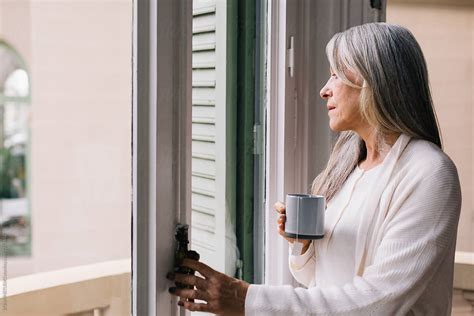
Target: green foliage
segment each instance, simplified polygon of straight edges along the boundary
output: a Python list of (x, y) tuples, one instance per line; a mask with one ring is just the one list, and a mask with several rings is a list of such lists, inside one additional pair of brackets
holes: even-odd
[(17, 155), (12, 154), (12, 150), (9, 148), (0, 148), (0, 199), (17, 198), (21, 196), (26, 184), (25, 169), (25, 158), (23, 154)]

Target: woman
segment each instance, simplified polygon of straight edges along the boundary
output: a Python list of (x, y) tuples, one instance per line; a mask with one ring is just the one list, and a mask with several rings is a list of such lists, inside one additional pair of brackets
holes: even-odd
[[(290, 269), (296, 280), (307, 287), (294, 289), (290, 286), (251, 285), (218, 273), (200, 262), (188, 260), (183, 264), (200, 272), (205, 277), (170, 275), (175, 281), (196, 286), (196, 290), (171, 288), (171, 292), (181, 297), (179, 304), (190, 310), (208, 311), (226, 315), (417, 315), (450, 315), (455, 244), (461, 201), (459, 181), (456, 168), (448, 156), (443, 152), (436, 118), (429, 89), (426, 65), (420, 47), (410, 32), (403, 27), (382, 23), (368, 23), (335, 35), (328, 44), (326, 49), (331, 69), (331, 75), (320, 96), (327, 101), (330, 129), (341, 132), (325, 169), (313, 182), (312, 193), (324, 195), (328, 202), (326, 211), (325, 238), (315, 241), (303, 241), (301, 253), (289, 256)], [(284, 204), (278, 203), (274, 206), (280, 213), (278, 224), (279, 233), (284, 232)], [(208, 304), (197, 303), (187, 299), (202, 299)], [(287, 238), (292, 249), (294, 240)]]

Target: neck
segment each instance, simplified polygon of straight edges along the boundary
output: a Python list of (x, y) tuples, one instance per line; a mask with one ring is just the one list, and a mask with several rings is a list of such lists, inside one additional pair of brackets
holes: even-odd
[(367, 150), (367, 154), (364, 163), (369, 166), (376, 165), (382, 162), (386, 155), (397, 139), (400, 134), (392, 134), (384, 136), (383, 140), (380, 142), (375, 128), (370, 127), (360, 131), (356, 131), (363, 140), (365, 144)]

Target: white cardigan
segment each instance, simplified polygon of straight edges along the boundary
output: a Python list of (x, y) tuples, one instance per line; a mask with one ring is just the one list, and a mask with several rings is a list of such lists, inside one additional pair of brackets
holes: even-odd
[[(370, 193), (369, 189), (377, 183), (383, 164), (366, 171), (356, 166), (341, 188), (327, 204), (324, 227), (325, 232), (331, 231), (331, 234), (326, 233), (323, 239), (316, 240), (312, 242), (308, 251), (303, 255), (289, 256), (290, 270), (297, 281), (308, 287), (323, 287), (343, 286), (347, 283), (351, 283), (355, 274), (355, 253), (358, 230), (366, 228), (360, 225), (363, 218), (362, 213), (365, 201)], [(301, 273), (303, 271), (314, 273), (313, 274)], [(290, 243), (290, 251), (293, 248)], [(311, 259), (315, 262), (307, 262)]]
[[(248, 290), (245, 305), (246, 315), (450, 315), (451, 309), (452, 284), (457, 227), (461, 204), (460, 186), (456, 168), (451, 159), (432, 143), (414, 139), (402, 134), (398, 139), (383, 162), (379, 180), (369, 191), (360, 228), (356, 240), (354, 276), (352, 282), (340, 287), (312, 287), (308, 289), (285, 286), (251, 285)], [(293, 266), (292, 273), (299, 282), (307, 286), (314, 282), (315, 260), (292, 260), (302, 262), (300, 266)], [(308, 259), (315, 256), (314, 247), (310, 247), (302, 259)], [(329, 230), (326, 235), (335, 229), (333, 224)]]

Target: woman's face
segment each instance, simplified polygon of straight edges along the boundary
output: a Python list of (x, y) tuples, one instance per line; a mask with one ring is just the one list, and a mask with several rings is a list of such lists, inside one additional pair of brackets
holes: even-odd
[[(360, 89), (352, 87), (344, 83), (342, 79), (337, 76), (332, 70), (331, 75), (325, 86), (320, 90), (320, 96), (327, 101), (328, 114), (329, 118), (329, 125), (331, 130), (339, 132), (348, 130), (357, 131), (364, 127), (365, 125), (359, 110), (360, 104), (359, 98), (360, 96)], [(352, 82), (356, 82), (354, 74), (349, 73), (345, 75)]]

